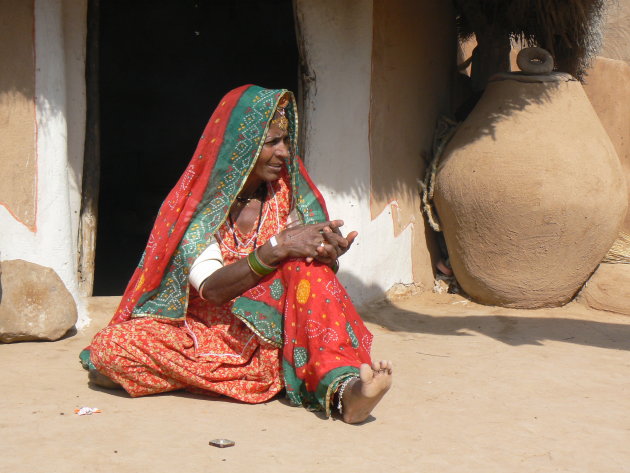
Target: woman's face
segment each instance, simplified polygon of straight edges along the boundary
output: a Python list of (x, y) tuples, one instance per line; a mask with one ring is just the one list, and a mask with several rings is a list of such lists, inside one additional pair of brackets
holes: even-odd
[(281, 173), (286, 161), (290, 156), (290, 139), (287, 131), (273, 125), (269, 129), (255, 166), (251, 174), (255, 179), (267, 182), (272, 182), (277, 180), (281, 177)]

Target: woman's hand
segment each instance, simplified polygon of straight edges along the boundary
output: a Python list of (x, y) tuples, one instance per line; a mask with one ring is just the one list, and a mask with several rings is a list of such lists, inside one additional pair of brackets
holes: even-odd
[[(338, 258), (348, 250), (356, 237), (358, 232), (351, 232), (344, 238), (339, 229), (345, 223), (339, 219), (316, 224), (304, 225), (293, 227), (280, 232), (276, 237), (278, 243), (274, 248), (269, 241), (257, 249), (258, 257), (267, 265), (276, 266), (286, 259), (291, 258), (303, 258), (308, 262), (315, 260), (332, 267)], [(210, 303), (218, 306), (240, 295), (248, 289), (259, 283), (260, 276), (252, 272), (245, 257), (237, 262), (226, 266), (216, 271), (204, 281), (201, 289), (204, 298)]]
[(324, 238), (324, 245), (318, 248), (319, 255), (315, 259), (330, 266), (334, 264), (338, 258), (347, 252), (359, 233), (355, 231), (350, 232), (345, 238), (339, 229), (345, 223), (339, 219), (331, 222), (330, 226), (324, 228), (322, 235)]
[(330, 228), (335, 225), (335, 221), (328, 221), (315, 224), (302, 225), (283, 230), (276, 236), (277, 246), (271, 247), (270, 243), (263, 245), (259, 250), (259, 254), (265, 263), (274, 266), (286, 259), (293, 258), (304, 258), (309, 262), (319, 256), (322, 243), (325, 243), (324, 234), (326, 228)]
[[(256, 250), (258, 258), (265, 264), (271, 266), (276, 266), (286, 259), (291, 258), (304, 258), (307, 262), (311, 262), (320, 255), (325, 229), (333, 230), (341, 221), (328, 221), (316, 224), (303, 225), (284, 230), (276, 236), (277, 245), (273, 247), (269, 241)], [(261, 276), (253, 271), (249, 265), (247, 256), (233, 264), (227, 265), (211, 274), (202, 284), (201, 291), (204, 298), (213, 305), (220, 305), (242, 294), (247, 290), (255, 286), (260, 280)]]
[(279, 233), (276, 237), (278, 245), (273, 248), (269, 242), (258, 249), (259, 255), (265, 264), (275, 266), (284, 260), (290, 258), (304, 258), (308, 263), (314, 260), (332, 266), (339, 257), (347, 251), (356, 237), (358, 232), (351, 232), (347, 238), (342, 235), (339, 229), (344, 223), (341, 219), (314, 224), (303, 225), (287, 229)]

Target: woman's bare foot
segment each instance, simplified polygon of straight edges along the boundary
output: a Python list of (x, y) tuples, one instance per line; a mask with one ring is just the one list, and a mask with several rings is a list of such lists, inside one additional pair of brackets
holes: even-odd
[(436, 266), (437, 270), (441, 272), (445, 276), (449, 277), (453, 276), (453, 272), (447, 262), (441, 259), (437, 262)]
[(391, 361), (381, 360), (382, 361), (372, 363), (372, 366), (365, 364), (360, 365), (360, 377), (354, 381), (351, 382), (343, 394), (342, 401), (343, 421), (351, 424), (363, 422), (389, 389), (392, 383), (392, 378), (393, 366)]
[(89, 382), (100, 387), (108, 389), (122, 389), (122, 386), (114, 381), (110, 378), (104, 375), (95, 369), (89, 369), (88, 376)]

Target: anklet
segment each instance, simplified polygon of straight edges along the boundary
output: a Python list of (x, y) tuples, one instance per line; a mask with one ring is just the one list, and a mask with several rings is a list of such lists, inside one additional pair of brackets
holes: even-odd
[(338, 402), (337, 407), (339, 414), (343, 414), (342, 398), (345, 390), (348, 385), (352, 380), (360, 378), (357, 376), (350, 376), (350, 377), (343, 381), (337, 391)]

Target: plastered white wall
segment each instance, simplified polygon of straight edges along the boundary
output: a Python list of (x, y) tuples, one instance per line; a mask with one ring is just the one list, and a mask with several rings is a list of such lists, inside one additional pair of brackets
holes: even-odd
[(62, 0), (62, 18), (64, 50), (66, 104), (67, 142), (69, 200), (71, 225), (73, 249), (73, 254), (78, 255), (78, 242), (83, 170), (84, 145), (86, 125), (86, 91), (85, 70), (87, 26), (87, 0)]
[[(80, 179), (75, 170), (83, 167), (81, 154), (77, 155), (77, 149), (82, 148), (82, 138), (76, 135), (74, 130), (69, 131), (69, 126), (84, 130), (85, 126), (81, 114), (85, 109), (84, 97), (82, 104), (80, 90), (77, 98), (75, 89), (70, 100), (67, 92), (69, 84), (74, 87), (83, 80), (81, 76), (82, 67), (76, 67), (80, 60), (81, 38), (85, 38), (85, 19), (80, 12), (86, 6), (84, 1), (68, 2), (67, 8), (78, 8), (74, 11), (66, 11), (65, 19), (71, 19), (71, 24), (64, 24), (64, 3), (60, 0), (35, 0), (36, 117), (37, 127), (37, 199), (36, 232), (32, 232), (12, 217), (4, 207), (0, 207), (0, 246), (3, 260), (21, 259), (52, 268), (60, 277), (76, 301), (79, 311), (78, 329), (89, 322), (84, 305), (78, 294), (76, 244), (76, 231), (80, 199)], [(71, 42), (66, 45), (65, 32), (70, 32)], [(71, 167), (69, 159), (69, 146), (74, 155)], [(73, 123), (68, 121), (68, 110), (72, 110)], [(68, 54), (75, 54), (69, 60)], [(69, 135), (72, 139), (69, 145)]]
[(341, 260), (340, 278), (357, 305), (382, 297), (395, 283), (413, 283), (411, 252), (413, 224), (395, 238), (391, 210), (391, 205), (372, 221), (370, 214), (370, 181), (369, 128), (372, 40), (372, 0), (319, 0), (315, 2), (307, 0), (295, 0), (296, 14), (308, 70), (313, 79), (304, 91), (303, 127), (305, 163), (311, 175), (326, 200), (330, 216), (345, 220), (344, 233), (355, 229), (360, 233), (353, 247)]

